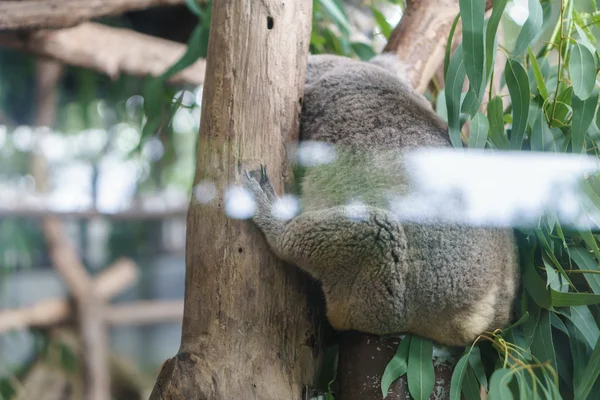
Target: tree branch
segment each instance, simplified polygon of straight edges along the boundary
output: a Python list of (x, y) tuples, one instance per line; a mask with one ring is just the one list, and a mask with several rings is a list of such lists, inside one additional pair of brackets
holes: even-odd
[[(75, 27), (56, 30), (44, 30), (27, 33), (0, 33), (0, 46), (27, 52), (52, 58), (66, 64), (87, 68), (105, 74), (114, 79), (121, 74), (140, 76), (150, 75), (156, 77), (163, 73), (183, 55), (186, 50), (186, 45), (121, 28), (113, 28), (101, 24), (88, 22)], [(204, 82), (205, 60), (199, 60), (192, 65), (171, 78), (169, 82), (176, 84), (200, 85)]]
[(154, 301), (139, 301), (122, 304), (113, 305), (106, 308), (105, 317), (106, 322), (111, 325), (134, 325), (149, 324), (163, 322), (181, 322), (183, 317), (183, 312), (184, 306), (183, 301), (177, 300), (170, 301), (162, 300)]
[(71, 26), (90, 19), (108, 15), (117, 15), (129, 11), (139, 10), (157, 6), (182, 4), (185, 0), (59, 0), (33, 1), (0, 1), (0, 30), (34, 29), (45, 28), (59, 28)]
[[(69, 318), (74, 315), (72, 305), (67, 299), (48, 299), (30, 306), (17, 309), (0, 311), (0, 333), (12, 330), (20, 329), (28, 327), (46, 327), (58, 324), (65, 321)], [(94, 290), (101, 299), (108, 300), (120, 293), (136, 281), (138, 277), (138, 269), (135, 263), (129, 259), (119, 259), (115, 263), (108, 267), (94, 279)]]
[[(93, 283), (78, 255), (76, 250), (70, 242), (61, 222), (57, 217), (46, 217), (43, 221), (43, 230), (48, 246), (51, 259), (54, 267), (67, 285), (77, 304), (81, 334), (86, 349), (84, 358), (87, 381), (86, 390), (86, 400), (110, 400), (110, 379), (108, 371), (108, 342), (107, 333), (102, 318), (102, 311), (103, 303), (94, 290)], [(53, 126), (56, 113), (57, 85), (63, 70), (62, 65), (53, 60), (39, 59), (36, 66), (36, 99), (37, 103), (36, 118), (36, 124), (40, 126)], [(40, 152), (34, 152), (32, 159), (32, 173), (39, 190), (43, 192), (47, 191), (47, 164)]]

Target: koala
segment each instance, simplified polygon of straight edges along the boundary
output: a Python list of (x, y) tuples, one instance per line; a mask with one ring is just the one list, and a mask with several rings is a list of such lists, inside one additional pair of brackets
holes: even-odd
[[(403, 194), (409, 189), (402, 163), (394, 154), (416, 148), (451, 147), (446, 123), (436, 115), (427, 101), (404, 81), (394, 56), (383, 55), (366, 62), (330, 55), (309, 56), (301, 118), (301, 141), (314, 141), (336, 147), (336, 157), (333, 162), (305, 167), (300, 180), (300, 211), (293, 219), (284, 220), (274, 215), (273, 208), (278, 198), (263, 168), (261, 178), (255, 179), (246, 172), (244, 179), (246, 187), (254, 196), (256, 205), (253, 221), (263, 233), (271, 249), (280, 259), (298, 266), (320, 281), (325, 298), (327, 319), (335, 330), (353, 330), (380, 335), (409, 333), (432, 339), (442, 345), (466, 346), (483, 332), (504, 327), (509, 321), (519, 279), (516, 245), (513, 230), (432, 223), (425, 224), (400, 222), (387, 206), (390, 194)], [(348, 202), (359, 198), (358, 214), (353, 212)]]

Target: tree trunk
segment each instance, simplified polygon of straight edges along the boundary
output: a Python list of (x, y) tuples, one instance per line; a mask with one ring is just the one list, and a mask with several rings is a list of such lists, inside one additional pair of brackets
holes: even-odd
[[(230, 186), (238, 184), (244, 168), (254, 169), (261, 163), (267, 165), (276, 190), (281, 191), (291, 177), (284, 145), (297, 139), (311, 24), (311, 0), (282, 2), (278, 1), (215, 0), (213, 4), (194, 188), (208, 188), (204, 195), (192, 199), (187, 220), (186, 282), (182, 340), (178, 354), (164, 364), (150, 399), (274, 399), (300, 399), (304, 385), (312, 385), (321, 353), (320, 316), (307, 299), (320, 297), (308, 293), (315, 290), (314, 284), (296, 268), (279, 262), (269, 249), (258, 229), (249, 221), (231, 219), (224, 213), (228, 199), (224, 194)], [(206, 193), (216, 194), (208, 203)]]

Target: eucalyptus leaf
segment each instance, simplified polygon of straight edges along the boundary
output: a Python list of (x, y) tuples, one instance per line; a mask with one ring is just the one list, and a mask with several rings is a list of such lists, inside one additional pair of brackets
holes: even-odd
[(528, 0), (528, 5), (529, 15), (517, 37), (515, 47), (513, 51), (513, 54), (518, 57), (524, 53), (527, 48), (540, 33), (543, 22), (543, 11), (539, 0)]
[(531, 346), (532, 354), (542, 363), (549, 361), (554, 371), (557, 371), (556, 358), (554, 350), (554, 345), (552, 336), (550, 312), (546, 310), (542, 310), (539, 322), (536, 328)]
[(544, 77), (536, 58), (532, 51), (530, 47), (528, 47), (528, 53), (531, 66), (535, 81), (539, 92), (544, 101), (548, 98), (548, 91), (546, 85), (544, 81)]
[(372, 12), (376, 22), (385, 38), (389, 39), (393, 29), (389, 23), (386, 19), (383, 13), (379, 11), (376, 7), (371, 7)]
[(488, 120), (484, 114), (479, 111), (471, 121), (469, 139), (469, 148), (477, 148), (481, 149), (485, 148), (487, 140), (489, 128)]
[(462, 44), (460, 44), (452, 56), (449, 63), (447, 74), (445, 79), (446, 83), (445, 93), (448, 121), (448, 126), (451, 143), (455, 147), (462, 148), (462, 143), (460, 135), (461, 127), (460, 119), (461, 101), (460, 103), (462, 89), (466, 75), (462, 53)]
[(485, 2), (468, 0), (459, 0), (460, 13), (462, 21), (463, 36), (462, 47), (466, 73), (473, 91), (478, 96), (480, 92), (484, 78), (484, 74), (486, 69), (485, 63), (484, 46), (484, 24)]
[(535, 270), (531, 256), (523, 256), (523, 282), (526, 290), (538, 306), (542, 308), (547, 309), (552, 306), (552, 299), (550, 294), (547, 289), (544, 281)]
[(596, 75), (596, 68), (594, 56), (587, 47), (583, 46), (578, 43), (575, 43), (572, 48), (569, 64), (569, 68), (570, 76), (574, 93), (579, 99), (584, 100), (591, 96), (593, 90), (594, 90)]
[(382, 376), (381, 383), (381, 388), (384, 399), (388, 394), (389, 389), (392, 383), (402, 376), (407, 373), (408, 365), (408, 359), (411, 337), (410, 335), (406, 335), (399, 345), (395, 355), (388, 364)]
[[(581, 270), (600, 271), (598, 264), (589, 253), (585, 249), (579, 248), (570, 248), (570, 256), (571, 258)], [(593, 292), (600, 295), (600, 275), (596, 274), (584, 274), (585, 278)]]
[(481, 352), (479, 346), (474, 346), (471, 351), (471, 354), (468, 360), (471, 368), (472, 368), (479, 383), (487, 390), (488, 388), (488, 382), (485, 370), (483, 364)]
[(488, 394), (488, 400), (513, 400), (514, 398), (510, 389), (509, 390), (509, 385), (513, 378), (513, 373), (510, 369), (506, 368), (502, 368), (500, 369), (496, 369), (492, 374), (490, 380), (490, 388)]
[(411, 395), (415, 400), (427, 400), (433, 391), (435, 380), (433, 362), (433, 344), (431, 340), (418, 336), (412, 336), (409, 350), (407, 378), (408, 380), (408, 388)]
[(507, 0), (494, 0), (492, 13), (487, 23), (486, 29), (485, 42), (486, 74), (485, 73), (486, 79), (489, 79), (492, 71), (492, 68), (495, 62), (496, 57), (497, 39), (497, 32), (499, 24), (507, 3)]
[(505, 68), (505, 77), (511, 100), (513, 109), (513, 118), (512, 131), (510, 140), (511, 150), (520, 150), (521, 148), (527, 123), (530, 99), (529, 82), (527, 74), (523, 66), (515, 60), (508, 59)]
[(465, 400), (481, 400), (480, 388), (475, 373), (469, 364), (467, 368), (462, 387), (462, 392)]
[(563, 293), (552, 290), (550, 290), (552, 303), (552, 307), (570, 307), (584, 305), (593, 305), (600, 304), (600, 294), (578, 293)]
[(343, 9), (336, 1), (332, 0), (318, 0), (321, 5), (326, 12), (333, 20), (340, 29), (344, 35), (349, 36), (351, 32), (351, 28), (347, 17)]
[(571, 317), (570, 318), (571, 321), (579, 331), (591, 349), (598, 340), (600, 336), (600, 332), (597, 323), (588, 306), (581, 306), (571, 307), (570, 310)]
[(448, 38), (445, 52), (444, 61), (444, 77), (448, 77), (448, 69), (450, 61), (451, 56), (452, 42), (456, 28), (460, 19), (460, 12), (455, 18), (451, 27)]
[(497, 148), (501, 150), (506, 150), (510, 148), (510, 144), (505, 134), (503, 116), (502, 100), (499, 96), (495, 96), (488, 102), (487, 111), (487, 116), (489, 120), (489, 138), (491, 143)]
[(583, 400), (587, 399), (591, 391), (594, 384), (600, 375), (600, 341), (595, 344), (594, 349), (590, 358), (582, 374), (581, 380), (579, 385), (576, 389), (574, 399), (577, 400)]
[(468, 365), (468, 360), (470, 355), (470, 351), (466, 351), (464, 355), (461, 357), (456, 365), (452, 374), (450, 386), (450, 400), (461, 400), (461, 395), (464, 378), (465, 377)]
[(538, 115), (531, 134), (531, 150), (536, 151), (541, 151), (560, 152), (563, 144), (565, 140), (565, 136), (559, 128), (550, 128), (547, 123), (544, 113), (540, 112)]
[(570, 335), (569, 346), (571, 351), (572, 363), (573, 387), (576, 391), (579, 385), (580, 385), (587, 359), (587, 346), (584, 338), (581, 332), (571, 321), (567, 321), (567, 325)]
[(572, 99), (572, 108), (573, 112), (571, 130), (572, 152), (575, 153), (582, 153), (584, 149), (584, 142), (587, 131), (593, 121), (598, 103), (598, 92), (595, 88), (587, 99), (581, 100), (576, 94)]

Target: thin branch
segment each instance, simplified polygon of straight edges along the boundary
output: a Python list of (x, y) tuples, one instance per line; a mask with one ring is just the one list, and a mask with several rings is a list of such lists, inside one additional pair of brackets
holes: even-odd
[[(16, 309), (0, 311), (0, 333), (19, 329), (35, 327), (39, 328), (52, 326), (64, 322), (70, 318), (75, 314), (72, 308), (72, 304), (66, 299), (48, 299), (27, 307)], [(94, 279), (94, 289), (96, 294), (103, 300), (109, 300), (122, 292), (133, 284), (138, 279), (138, 269), (135, 263), (129, 259), (120, 259), (106, 269)]]
[(170, 301), (159, 301), (140, 301), (123, 304), (114, 305), (106, 307), (105, 319), (108, 324), (115, 325), (131, 325), (150, 324), (162, 322), (182, 322), (184, 306), (183, 301), (176, 300)]
[(43, 218), (50, 217), (84, 219), (93, 219), (102, 218), (112, 220), (161, 220), (165, 219), (185, 217), (188, 209), (184, 207), (152, 211), (141, 210), (133, 207), (123, 211), (112, 213), (101, 212), (97, 210), (92, 209), (72, 211), (58, 211), (47, 208), (34, 207), (34, 208), (21, 205), (17, 205), (14, 207), (0, 207), (0, 218)]
[(32, 29), (47, 28), (59, 28), (71, 26), (90, 19), (108, 15), (118, 15), (129, 11), (140, 10), (157, 6), (184, 4), (184, 0), (48, 0), (46, 1), (0, 1), (0, 30)]
[[(110, 382), (107, 353), (108, 349), (108, 342), (107, 333), (102, 316), (103, 301), (98, 297), (94, 290), (93, 283), (79, 257), (76, 250), (70, 242), (61, 222), (57, 217), (46, 217), (42, 223), (44, 235), (48, 244), (50, 256), (54, 267), (67, 285), (77, 304), (81, 334), (85, 349), (86, 395), (86, 400), (110, 400)], [(40, 126), (53, 126), (56, 113), (57, 86), (63, 70), (62, 65), (52, 60), (39, 59), (36, 66), (36, 99), (37, 103), (36, 118), (36, 124)], [(41, 152), (34, 152), (32, 158), (32, 171), (38, 190), (47, 191), (47, 164)]]
[[(114, 28), (91, 22), (81, 24), (75, 27), (56, 30), (44, 30), (27, 33), (0, 33), (0, 46), (6, 47), (52, 58), (66, 64), (87, 68), (107, 75), (114, 79), (123, 74), (139, 76), (158, 76), (164, 72), (182, 56), (186, 50), (186, 45), (121, 28)], [(179, 84), (201, 85), (204, 81), (205, 69), (205, 60), (199, 60), (188, 68), (171, 78), (169, 82)]]

